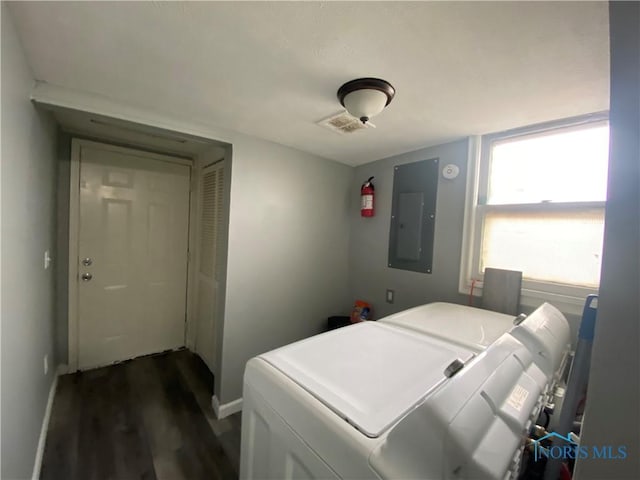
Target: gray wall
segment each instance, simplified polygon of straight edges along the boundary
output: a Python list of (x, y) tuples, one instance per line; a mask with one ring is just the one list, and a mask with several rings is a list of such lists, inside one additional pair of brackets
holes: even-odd
[[(466, 297), (458, 293), (458, 281), (463, 227), (468, 141), (464, 140), (399, 155), (357, 167), (350, 189), (350, 210), (351, 226), (349, 266), (350, 274), (350, 298), (364, 300), (372, 303), (375, 319), (418, 305), (436, 301), (460, 303), (466, 302)], [(394, 166), (432, 158), (440, 158), (440, 168), (452, 162), (460, 167), (460, 174), (455, 180), (446, 180), (440, 176), (438, 185), (432, 275), (389, 268), (387, 264)], [(360, 185), (371, 176), (375, 176), (375, 216), (371, 218), (360, 217)], [(386, 289), (395, 290), (395, 301), (392, 305), (385, 302)]]
[[(468, 140), (463, 140), (423, 149), (384, 159), (357, 167), (351, 187), (350, 215), (351, 219), (350, 252), (350, 299), (361, 299), (372, 303), (375, 319), (415, 306), (436, 301), (468, 304), (468, 296), (458, 293), (458, 287), (464, 219), (468, 149)], [(457, 165), (461, 171), (456, 179), (448, 180), (439, 175), (437, 200), (432, 275), (395, 269), (387, 267), (394, 166), (432, 158), (440, 158), (439, 170), (449, 163)], [(373, 218), (360, 217), (360, 186), (369, 176), (375, 176), (376, 212)], [(580, 320), (579, 316), (564, 311), (575, 339)], [(386, 289), (395, 290), (395, 300), (392, 305), (385, 302)], [(531, 313), (536, 307), (521, 305), (521, 312)], [(481, 305), (481, 299), (474, 298), (474, 305)]]
[[(1, 347), (2, 424), (1, 429), (1, 478), (21, 479), (31, 477), (39, 435), (49, 392), (54, 376), (56, 361), (54, 357), (54, 297), (55, 269), (43, 270), (43, 253), (48, 248), (55, 256), (55, 187), (56, 175), (55, 126), (51, 119), (35, 110), (29, 99), (34, 80), (25, 59), (8, 10), (4, 1), (2, 5), (1, 54), (2, 85), (1, 94), (2, 145), (1, 214), (1, 260), (2, 264)], [(43, 361), (45, 355), (49, 356), (49, 374), (44, 376)]]
[(227, 274), (222, 331), (224, 346), (219, 354), (221, 373), (216, 376), (216, 394), (223, 405), (242, 396), (242, 378), (246, 361), (254, 355), (319, 332), (325, 327), (327, 316), (348, 311), (351, 302), (348, 290), (349, 194), (353, 176), (353, 168), (287, 147), (234, 132), (177, 118), (172, 115), (117, 102), (101, 97), (38, 83), (32, 93), (35, 102), (47, 109), (65, 108), (87, 112), (205, 138), (231, 145), (230, 216), (228, 242)]
[(349, 310), (348, 280), (349, 196), (353, 175), (351, 167), (264, 141), (244, 137), (233, 142), (233, 164), (231, 184), (229, 237), (222, 369), (219, 397), (222, 404), (232, 401), (242, 396), (242, 377), (246, 361), (255, 355), (320, 332), (326, 325), (326, 317)]
[(611, 2), (610, 7), (611, 63), (611, 92), (610, 115), (611, 130), (608, 196), (606, 211), (605, 234), (598, 316), (593, 349), (584, 427), (581, 441), (582, 445), (626, 445), (629, 456), (625, 461), (582, 460), (578, 462), (576, 479), (589, 479), (640, 478), (640, 417), (639, 368), (640, 310), (639, 306), (640, 212), (640, 91), (640, 4), (636, 2)]

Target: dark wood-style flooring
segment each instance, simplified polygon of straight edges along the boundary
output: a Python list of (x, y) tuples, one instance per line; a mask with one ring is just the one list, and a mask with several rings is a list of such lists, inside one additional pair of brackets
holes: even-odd
[(107, 367), (60, 377), (56, 391), (43, 459), (41, 478), (47, 480), (156, 479), (160, 480), (233, 479), (238, 477), (240, 442), (240, 413), (222, 420), (216, 420), (211, 405), (213, 377), (200, 358), (187, 350), (175, 352), (144, 357)]

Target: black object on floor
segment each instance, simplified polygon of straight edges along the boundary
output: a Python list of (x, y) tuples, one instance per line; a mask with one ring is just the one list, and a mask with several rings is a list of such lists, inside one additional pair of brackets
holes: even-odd
[(327, 326), (328, 330), (332, 330), (350, 325), (351, 323), (349, 316), (333, 316), (328, 318)]

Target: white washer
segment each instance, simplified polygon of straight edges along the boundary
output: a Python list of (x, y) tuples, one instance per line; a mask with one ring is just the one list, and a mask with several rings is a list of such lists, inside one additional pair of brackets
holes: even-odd
[(302, 388), (337, 415), (368, 437), (377, 437), (402, 415), (412, 408), (445, 379), (443, 372), (450, 363), (457, 359), (468, 362), (473, 356), (472, 350), (431, 337), (377, 322), (362, 322), (348, 328), (309, 338), (263, 355), (261, 359), (294, 381)]
[[(538, 409), (558, 365), (553, 362), (562, 356), (556, 351), (568, 343), (569, 328), (566, 320), (551, 306), (545, 305), (517, 327), (499, 337), (480, 354), (470, 347), (388, 322), (365, 322), (304, 340), (256, 357), (248, 362), (244, 380), (242, 438), (240, 477), (249, 479), (354, 478), (506, 478), (517, 468), (523, 432)], [(456, 358), (465, 365), (456, 375), (448, 378), (442, 372)]]

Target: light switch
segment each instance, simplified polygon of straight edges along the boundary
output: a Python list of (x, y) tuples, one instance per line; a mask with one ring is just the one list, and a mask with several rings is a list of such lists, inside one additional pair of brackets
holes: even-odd
[(44, 268), (45, 270), (49, 268), (51, 264), (52, 260), (51, 256), (50, 255), (49, 250), (46, 250), (44, 253)]

